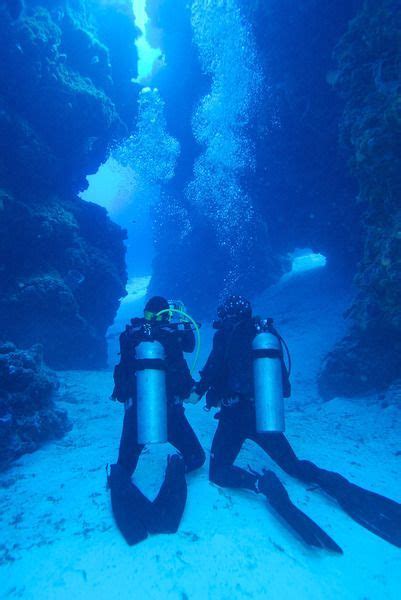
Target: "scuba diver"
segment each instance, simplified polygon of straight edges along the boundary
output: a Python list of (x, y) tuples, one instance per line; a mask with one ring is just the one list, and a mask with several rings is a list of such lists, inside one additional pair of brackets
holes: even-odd
[[(146, 538), (149, 533), (176, 533), (186, 504), (187, 488), (185, 474), (202, 466), (205, 461), (205, 453), (184, 414), (183, 401), (190, 395), (194, 382), (183, 354), (193, 352), (195, 347), (194, 333), (190, 322), (170, 323), (171, 313), (186, 314), (179, 310), (171, 308), (167, 300), (156, 295), (148, 301), (144, 310), (144, 318), (133, 318), (120, 337), (120, 361), (114, 371), (114, 390), (111, 398), (125, 404), (125, 413), (117, 463), (111, 466), (108, 482), (111, 493), (112, 510), (118, 527), (130, 546)], [(131, 480), (142, 450), (147, 443), (164, 442), (169, 441), (180, 453), (168, 457), (165, 479), (155, 500), (151, 502)]]
[[(317, 484), (322, 491), (333, 497), (348, 515), (361, 525), (393, 545), (401, 547), (401, 504), (353, 484), (337, 473), (321, 469), (312, 462), (299, 459), (284, 435), (284, 406), (283, 397), (289, 397), (291, 393), (289, 378), (290, 360), (288, 349), (284, 341), (274, 327), (272, 319), (264, 320), (252, 316), (251, 302), (240, 296), (231, 296), (218, 309), (218, 321), (213, 325), (217, 330), (214, 336), (212, 350), (190, 400), (195, 404), (206, 392), (206, 408), (221, 407), (217, 415), (218, 425), (212, 444), (209, 477), (212, 482), (224, 487), (243, 488), (264, 494), (271, 506), (308, 545), (325, 548), (342, 554), (341, 548), (313, 521), (292, 503), (284, 486), (272, 471), (266, 469), (262, 474), (235, 466), (234, 462), (245, 440), (253, 440), (287, 473), (306, 483)], [(287, 370), (284, 359), (284, 349), (286, 349), (289, 365)]]

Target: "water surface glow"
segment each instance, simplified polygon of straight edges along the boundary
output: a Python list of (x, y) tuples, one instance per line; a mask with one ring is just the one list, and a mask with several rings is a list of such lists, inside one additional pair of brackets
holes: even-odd
[(135, 22), (142, 34), (137, 39), (135, 43), (138, 51), (138, 76), (135, 81), (139, 83), (146, 81), (150, 76), (153, 70), (156, 61), (160, 59), (161, 52), (160, 48), (154, 48), (150, 45), (146, 35), (147, 27), (149, 24), (149, 17), (146, 11), (146, 4), (147, 0), (133, 0), (133, 9), (135, 17)]

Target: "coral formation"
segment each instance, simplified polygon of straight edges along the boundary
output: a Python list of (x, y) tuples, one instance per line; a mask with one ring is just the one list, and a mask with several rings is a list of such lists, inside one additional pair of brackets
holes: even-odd
[(0, 8), (1, 40), (0, 93), (0, 221), (1, 241), (0, 296), (2, 337), (25, 347), (38, 342), (43, 344), (46, 363), (59, 368), (105, 366), (106, 356), (105, 331), (113, 320), (120, 299), (125, 293), (124, 232), (109, 220), (103, 208), (82, 201), (76, 194), (87, 186), (86, 176), (94, 172), (107, 157), (110, 147), (125, 137), (134, 123), (137, 88), (130, 80), (136, 75), (135, 37), (136, 33), (131, 2), (99, 3), (89, 0), (69, 0), (43, 1), (27, 0), (20, 5), (8, 2)]
[(401, 77), (400, 73), (401, 55), (401, 15), (398, 2), (391, 0), (367, 0), (336, 49), (338, 69), (334, 74), (333, 82), (345, 101), (345, 109), (341, 124), (341, 137), (353, 152), (350, 167), (358, 180), (360, 188), (358, 209), (364, 213), (365, 242), (363, 255), (356, 274), (357, 295), (347, 314), (350, 320), (350, 334), (328, 355), (320, 377), (321, 393), (328, 398), (344, 393), (352, 395), (385, 388), (400, 376), (401, 352), (401, 202)]
[(106, 350), (104, 333), (111, 322), (118, 307), (118, 300), (124, 293), (125, 266), (123, 261), (122, 242), (124, 235), (121, 229), (109, 220), (105, 210), (99, 206), (72, 199), (60, 203), (58, 198), (46, 202), (27, 204), (4, 192), (0, 197), (1, 206), (0, 225), (0, 255), (7, 257), (1, 272), (2, 290), (0, 297), (0, 331), (3, 339), (11, 339), (20, 346), (26, 347), (38, 342), (44, 345), (46, 362), (57, 368), (72, 368), (78, 366), (89, 368), (105, 365)]
[(51, 372), (45, 369), (42, 363), (42, 349), (39, 345), (33, 346), (30, 350), (18, 351), (13, 343), (0, 343), (0, 470), (5, 468), (14, 460), (23, 454), (34, 451), (45, 442), (51, 439), (60, 437), (71, 428), (65, 411), (56, 408), (53, 401), (53, 395), (58, 386), (57, 380)]

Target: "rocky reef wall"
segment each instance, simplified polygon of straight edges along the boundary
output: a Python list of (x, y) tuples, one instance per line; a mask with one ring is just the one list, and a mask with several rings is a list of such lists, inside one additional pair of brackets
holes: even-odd
[[(359, 209), (356, 205), (357, 183), (347, 167), (349, 149), (339, 144), (338, 131), (344, 102), (333, 89), (329, 75), (336, 65), (331, 54), (362, 0), (344, 1), (332, 5), (314, 0), (298, 3), (287, 0), (267, 0), (244, 3), (194, 2), (191, 11), (175, 0), (154, 1), (154, 18), (163, 30), (166, 65), (157, 78), (161, 92), (167, 99), (168, 126), (183, 146), (174, 175), (156, 222), (161, 226), (156, 230), (157, 248), (152, 288), (192, 298), (195, 306), (205, 314), (211, 311), (222, 294), (234, 291), (252, 295), (278, 279), (289, 266), (288, 253), (299, 247), (309, 247), (327, 255), (332, 271), (350, 278), (362, 251), (362, 234)], [(208, 30), (214, 37), (205, 63)], [(173, 7), (179, 16), (172, 21), (167, 15)], [(218, 174), (224, 171), (225, 186), (220, 186)], [(240, 111), (230, 115), (237, 98)], [(180, 23), (181, 36), (176, 36), (175, 24)], [(189, 78), (191, 82), (190, 90), (184, 89)], [(213, 214), (219, 224), (215, 232)], [(219, 148), (218, 139), (227, 141)], [(241, 57), (241, 46), (248, 49)], [(167, 229), (176, 233), (169, 237)]]
[(104, 209), (81, 200), (77, 194), (86, 187), (86, 176), (94, 172), (106, 158), (110, 148), (126, 136), (135, 121), (137, 86), (130, 81), (136, 74), (137, 60), (134, 41), (137, 34), (130, 1), (96, 3), (91, 0), (65, 0), (43, 1), (27, 0), (23, 2), (2, 2), (0, 9), (0, 90), (0, 336), (25, 348), (37, 342), (43, 345), (45, 363), (58, 368), (91, 368), (104, 366), (106, 359), (105, 331), (112, 322), (126, 284), (124, 231), (110, 221)]
[(345, 102), (345, 110), (341, 119), (341, 138), (351, 151), (350, 169), (359, 182), (358, 210), (364, 215), (364, 248), (356, 274), (357, 295), (347, 314), (349, 321), (349, 333), (327, 357), (320, 376), (320, 392), (327, 398), (342, 394), (355, 395), (384, 389), (401, 376), (401, 144), (401, 12), (399, 2), (390, 0), (367, 0), (337, 47), (336, 54), (338, 68), (333, 74), (333, 82)]
[(56, 377), (44, 367), (42, 360), (42, 348), (37, 345), (28, 350), (20, 351), (11, 343), (2, 343), (0, 347), (0, 470), (9, 466), (11, 462), (26, 453), (32, 452), (48, 440), (60, 437), (72, 427), (67, 418), (66, 412), (56, 407), (53, 396), (58, 387), (58, 382)]
[(361, 232), (355, 200), (357, 192), (356, 182), (347, 169), (348, 149), (339, 144), (339, 123), (345, 102), (334, 92), (330, 80), (331, 72), (336, 66), (333, 57), (334, 48), (361, 4), (360, 0), (343, 0), (335, 3), (307, 0), (296, 2), (289, 0), (261, 0), (244, 4), (243, 9), (252, 23), (265, 78), (262, 105), (252, 121), (253, 138), (256, 144), (256, 173), (249, 178), (248, 185), (252, 190), (255, 203), (268, 226), (270, 242), (275, 253), (283, 255), (297, 248), (308, 247), (327, 256), (329, 268), (349, 277), (353, 272), (361, 251)]

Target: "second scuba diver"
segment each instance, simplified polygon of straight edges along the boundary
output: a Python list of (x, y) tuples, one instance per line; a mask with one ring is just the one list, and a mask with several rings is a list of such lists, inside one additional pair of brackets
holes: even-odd
[(253, 440), (287, 473), (306, 483), (317, 484), (321, 490), (333, 497), (348, 515), (361, 525), (395, 546), (401, 547), (401, 504), (353, 484), (337, 473), (322, 469), (309, 461), (299, 459), (283, 433), (284, 428), (282, 398), (290, 396), (289, 374), (284, 363), (282, 339), (274, 328), (271, 320), (264, 321), (252, 317), (252, 310), (250, 302), (241, 296), (230, 296), (219, 309), (213, 348), (190, 400), (195, 404), (206, 393), (207, 407), (219, 406), (218, 425), (212, 444), (209, 476), (211, 481), (223, 487), (244, 488), (264, 494), (271, 506), (308, 545), (325, 548), (341, 553), (341, 548), (313, 521), (292, 503), (282, 483), (272, 471), (266, 470), (262, 474), (236, 467), (234, 463), (246, 439)]
[[(120, 362), (115, 368), (114, 377), (115, 385), (112, 397), (125, 404), (125, 413), (117, 463), (111, 466), (109, 480), (113, 513), (117, 524), (128, 544), (132, 545), (146, 538), (149, 533), (173, 533), (177, 531), (185, 507), (187, 491), (185, 474), (202, 466), (205, 460), (205, 454), (184, 413), (183, 400), (189, 396), (194, 383), (182, 352), (192, 353), (196, 344), (190, 321), (180, 324), (170, 322), (170, 306), (166, 299), (157, 296), (150, 299), (145, 307), (144, 318), (133, 318), (120, 337)], [(130, 479), (146, 442), (169, 442), (181, 453), (169, 456), (164, 481), (155, 500), (151, 502)]]

